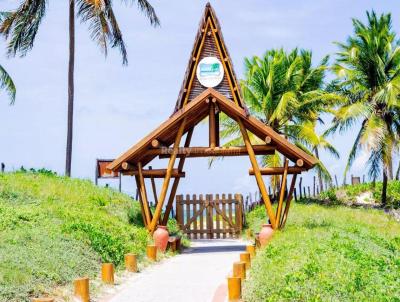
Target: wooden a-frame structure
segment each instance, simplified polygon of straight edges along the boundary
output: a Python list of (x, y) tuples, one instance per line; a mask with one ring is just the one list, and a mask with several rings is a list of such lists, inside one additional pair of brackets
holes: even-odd
[[(111, 163), (107, 168), (113, 171), (119, 171), (126, 175), (134, 175), (137, 184), (144, 223), (150, 233), (154, 232), (158, 224), (166, 225), (176, 194), (180, 179), (185, 177), (184, 166), (186, 158), (197, 157), (238, 156), (248, 155), (252, 166), (248, 173), (255, 176), (270, 222), (274, 228), (283, 227), (286, 221), (295, 186), (296, 176), (302, 172), (312, 168), (318, 162), (315, 158), (309, 155), (291, 143), (271, 128), (249, 114), (243, 101), (237, 79), (234, 72), (232, 63), (223, 39), (219, 22), (211, 5), (207, 3), (199, 28), (185, 75), (183, 83), (173, 114), (166, 121)], [(218, 85), (212, 88), (205, 88), (196, 77), (196, 69), (200, 59), (210, 56), (218, 58), (224, 68), (224, 77)], [(245, 146), (227, 147), (221, 147), (219, 136), (219, 115), (222, 112), (238, 123)], [(276, 212), (274, 211), (263, 179), (263, 175), (281, 175), (282, 179)], [(191, 147), (190, 143), (195, 126), (207, 117), (209, 121), (209, 146)], [(266, 155), (273, 154), (277, 151), (285, 157), (284, 167), (260, 168), (255, 155)], [(145, 182), (145, 178), (151, 178), (156, 207), (154, 213), (150, 210)], [(167, 169), (143, 169), (156, 157), (168, 159)], [(249, 138), (248, 132), (252, 133), (265, 143), (253, 146)], [(160, 193), (157, 196), (154, 178), (164, 178)], [(289, 173), (293, 176), (287, 192), (287, 177)], [(169, 196), (166, 195), (172, 178), (173, 181)], [(162, 210), (166, 200), (167, 202), (163, 217)], [(180, 146), (183, 136), (185, 136), (184, 146)]]

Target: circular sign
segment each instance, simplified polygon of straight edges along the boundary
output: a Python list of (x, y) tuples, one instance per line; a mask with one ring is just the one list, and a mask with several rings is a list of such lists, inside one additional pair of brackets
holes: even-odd
[(224, 76), (224, 70), (222, 64), (218, 58), (214, 57), (205, 57), (198, 64), (196, 72), (197, 78), (202, 85), (208, 88), (218, 86), (216, 85), (220, 84)]

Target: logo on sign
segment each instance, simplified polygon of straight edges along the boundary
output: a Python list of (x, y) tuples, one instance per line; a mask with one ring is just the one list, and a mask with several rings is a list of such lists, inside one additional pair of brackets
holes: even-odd
[(208, 88), (210, 87), (214, 87), (221, 83), (224, 76), (224, 70), (222, 64), (217, 57), (205, 57), (198, 63), (196, 74), (199, 81), (202, 85)]

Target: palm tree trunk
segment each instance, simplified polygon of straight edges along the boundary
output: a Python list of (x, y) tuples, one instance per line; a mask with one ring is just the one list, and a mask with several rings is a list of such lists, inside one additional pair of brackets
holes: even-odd
[[(323, 192), (323, 184), (322, 175), (321, 171), (318, 171), (318, 176), (319, 184), (320, 192)], [(319, 160), (319, 152), (317, 147), (315, 147), (314, 150), (316, 158)]]
[(73, 118), (74, 96), (74, 74), (75, 52), (75, 0), (70, 0), (69, 11), (69, 55), (68, 78), (68, 106), (67, 129), (67, 133), (66, 156), (66, 163), (65, 172), (66, 176), (71, 177), (72, 148), (73, 136)]
[(387, 203), (387, 189), (388, 179), (387, 170), (385, 166), (383, 169), (383, 179), (382, 194), (381, 198), (382, 206), (385, 207)]

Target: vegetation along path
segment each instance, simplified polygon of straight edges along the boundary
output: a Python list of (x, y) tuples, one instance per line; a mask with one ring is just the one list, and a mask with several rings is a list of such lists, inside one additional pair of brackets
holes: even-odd
[(226, 286), (224, 286), (227, 277), (234, 262), (239, 260), (239, 253), (245, 250), (245, 244), (242, 240), (224, 239), (204, 240), (193, 240), (191, 248), (187, 249), (181, 254), (163, 261), (160, 264), (149, 267), (142, 272), (134, 275), (131, 279), (124, 284), (119, 292), (111, 298), (105, 299), (101, 302), (128, 302), (132, 301), (141, 302), (166, 301), (184, 302), (188, 301), (197, 302), (204, 302), (213, 301), (214, 296), (224, 297)]

